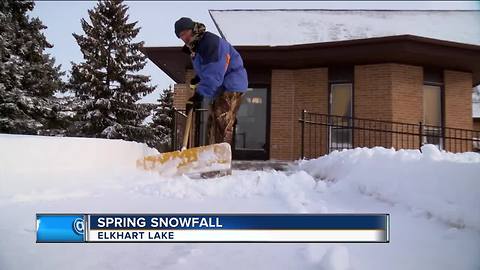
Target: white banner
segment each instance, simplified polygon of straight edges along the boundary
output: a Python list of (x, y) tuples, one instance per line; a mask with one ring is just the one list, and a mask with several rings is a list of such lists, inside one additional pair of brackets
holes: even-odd
[(206, 230), (88, 230), (86, 237), (87, 242), (384, 242), (388, 241), (387, 234), (384, 230), (299, 230), (247, 230), (223, 229), (219, 230), (210, 229)]

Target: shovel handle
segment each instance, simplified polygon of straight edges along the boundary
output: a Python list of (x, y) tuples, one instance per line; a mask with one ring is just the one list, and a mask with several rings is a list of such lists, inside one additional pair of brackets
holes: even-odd
[(184, 132), (183, 142), (181, 150), (183, 150), (187, 149), (188, 141), (192, 124), (193, 113), (193, 109), (194, 108), (190, 109), (187, 115), (185, 131)]

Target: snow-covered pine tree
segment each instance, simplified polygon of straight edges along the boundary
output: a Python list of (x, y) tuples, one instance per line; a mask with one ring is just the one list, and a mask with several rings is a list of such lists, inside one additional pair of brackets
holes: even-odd
[(144, 142), (151, 140), (153, 133), (150, 127), (143, 125), (143, 121), (151, 112), (140, 104), (135, 103), (141, 98), (154, 90), (155, 86), (149, 85), (150, 77), (137, 73), (146, 65), (146, 57), (139, 51), (144, 42), (132, 42), (139, 32), (140, 28), (136, 26), (137, 22), (129, 23), (128, 7), (121, 1), (110, 1), (100, 1), (93, 9), (88, 11), (90, 23), (82, 18), (81, 23), (84, 35), (73, 34), (80, 48), (84, 58), (84, 62), (72, 64), (70, 87), (77, 97), (81, 99), (84, 105), (78, 113), (79, 119), (72, 128), (72, 135), (94, 137), (114, 138)]
[(60, 78), (63, 74), (60, 70), (60, 65), (55, 67), (55, 59), (48, 54), (44, 52), (45, 48), (51, 48), (51, 45), (41, 31), (46, 28), (38, 18), (30, 18), (26, 13), (34, 9), (34, 3), (30, 1), (0, 1), (0, 133), (29, 134), (44, 134), (55, 135), (62, 126), (62, 122), (57, 119), (58, 104), (53, 96), (54, 92), (62, 89), (63, 84)]
[(150, 125), (153, 129), (157, 139), (156, 144), (152, 146), (161, 151), (168, 150), (170, 146), (171, 142), (172, 134), (172, 127), (174, 114), (173, 99), (173, 91), (171, 85), (166, 89), (161, 94), (158, 100), (158, 106), (154, 110), (152, 121)]

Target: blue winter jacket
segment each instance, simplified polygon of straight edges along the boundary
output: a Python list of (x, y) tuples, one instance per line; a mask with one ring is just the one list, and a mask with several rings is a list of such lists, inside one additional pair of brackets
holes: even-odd
[(205, 32), (202, 38), (198, 42), (195, 55), (192, 59), (193, 67), (197, 76), (201, 79), (197, 86), (196, 91), (203, 96), (213, 98), (223, 91), (238, 92), (246, 92), (248, 85), (248, 79), (246, 71), (243, 65), (243, 61), (240, 55), (234, 47), (225, 40), (210, 32)]

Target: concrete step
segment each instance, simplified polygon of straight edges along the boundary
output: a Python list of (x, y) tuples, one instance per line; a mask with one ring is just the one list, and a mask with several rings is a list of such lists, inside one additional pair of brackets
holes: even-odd
[(280, 171), (284, 171), (288, 169), (289, 165), (293, 164), (293, 162), (284, 161), (268, 160), (264, 161), (252, 160), (233, 160), (232, 163), (232, 169), (237, 170), (272, 170), (272, 169)]

